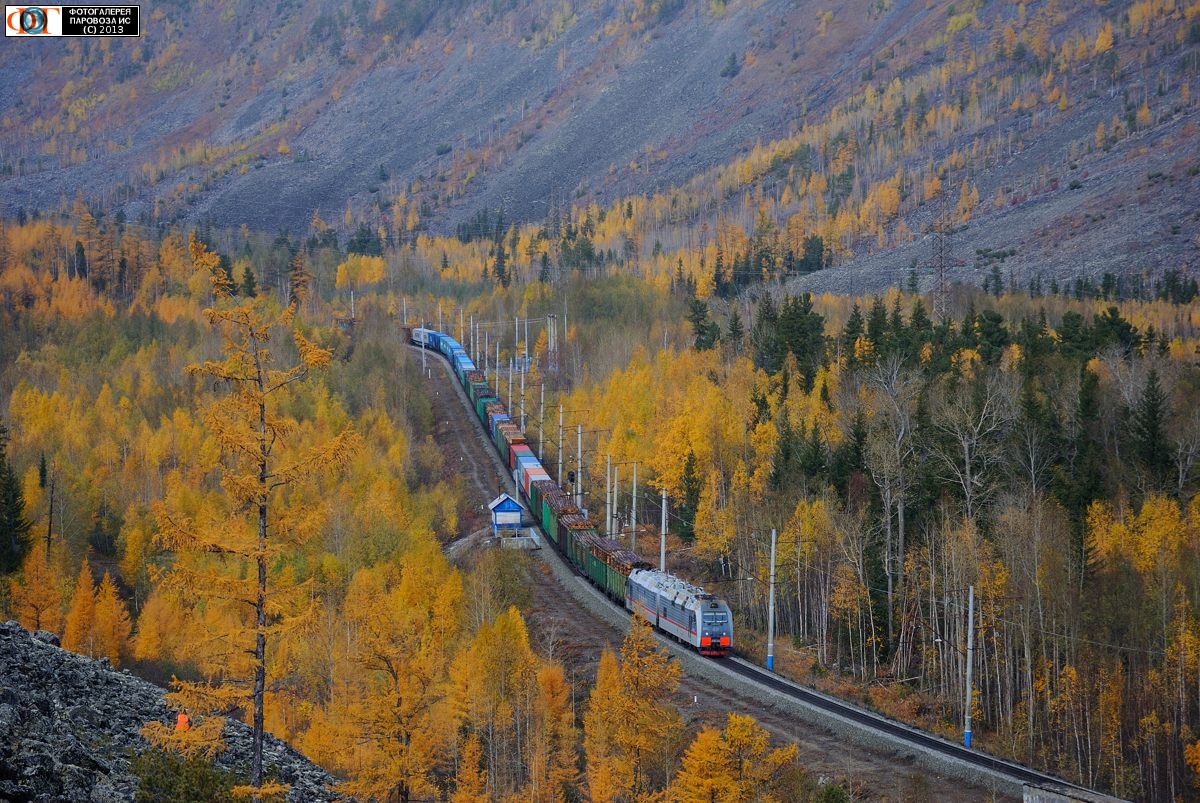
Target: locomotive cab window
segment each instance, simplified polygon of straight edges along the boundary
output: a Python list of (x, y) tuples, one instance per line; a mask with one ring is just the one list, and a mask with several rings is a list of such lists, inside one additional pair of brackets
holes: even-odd
[(704, 614), (704, 623), (707, 625), (724, 625), (727, 620), (724, 612), (706, 612)]

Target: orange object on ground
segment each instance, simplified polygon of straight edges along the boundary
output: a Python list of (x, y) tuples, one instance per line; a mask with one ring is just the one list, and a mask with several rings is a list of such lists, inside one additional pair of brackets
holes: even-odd
[(186, 731), (190, 729), (190, 720), (186, 712), (180, 711), (177, 717), (175, 729), (177, 731)]

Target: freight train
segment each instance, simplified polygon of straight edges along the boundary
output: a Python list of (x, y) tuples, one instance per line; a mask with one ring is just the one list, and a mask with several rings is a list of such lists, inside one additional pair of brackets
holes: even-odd
[(657, 629), (695, 648), (702, 655), (717, 657), (728, 655), (733, 648), (733, 621), (727, 603), (674, 575), (654, 569), (652, 565), (614, 540), (604, 537), (550, 476), (531, 449), (523, 432), (511, 418), (509, 412), (460, 344), (450, 335), (419, 326), (407, 332), (413, 345), (441, 354), (448, 362), (473, 407), (477, 419), (513, 477), (519, 495), (524, 498), (539, 527), (555, 548), (603, 593), (629, 611), (639, 613)]

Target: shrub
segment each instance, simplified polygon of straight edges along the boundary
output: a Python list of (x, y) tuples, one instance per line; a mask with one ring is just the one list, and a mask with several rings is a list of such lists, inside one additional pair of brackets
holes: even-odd
[(139, 803), (208, 803), (212, 801), (233, 801), (232, 788), (241, 781), (235, 773), (218, 768), (210, 762), (200, 758), (185, 759), (175, 754), (155, 749), (149, 749), (137, 755), (131, 762), (131, 770), (139, 781), (135, 799)]

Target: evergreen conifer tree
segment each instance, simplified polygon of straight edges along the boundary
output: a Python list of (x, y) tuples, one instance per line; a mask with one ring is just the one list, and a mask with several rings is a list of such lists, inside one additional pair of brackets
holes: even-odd
[(702, 481), (698, 471), (694, 452), (689, 448), (685, 461), (682, 480), (684, 496), (679, 512), (681, 520), (681, 536), (683, 540), (690, 543), (695, 538), (695, 517), (699, 504), (702, 487)]
[(744, 328), (738, 311), (736, 306), (734, 306), (730, 315), (726, 337), (726, 340), (731, 346), (735, 352), (740, 353), (742, 342), (744, 335)]
[(251, 268), (248, 265), (244, 267), (239, 294), (244, 297), (252, 298), (257, 296), (257, 280)]
[[(8, 430), (0, 423), (0, 573), (10, 573), (19, 567), (28, 548), (27, 538), (31, 525), (24, 512), (25, 503), (20, 483), (7, 457)], [(43, 455), (41, 466), (45, 463)]]
[(1131, 411), (1130, 424), (1130, 435), (1133, 445), (1135, 457), (1144, 469), (1155, 487), (1162, 487), (1166, 481), (1171, 467), (1171, 451), (1167, 434), (1168, 400), (1159, 380), (1157, 370), (1151, 369), (1142, 393)]

